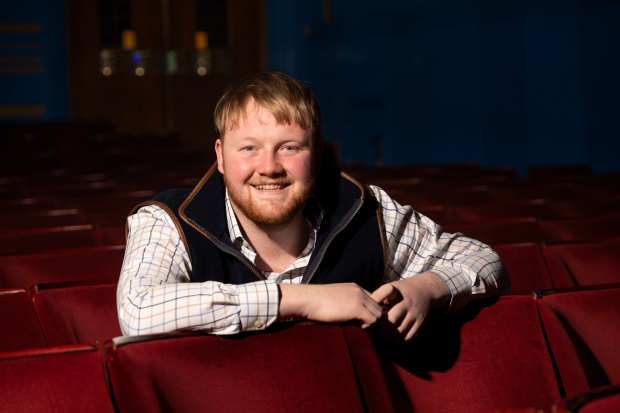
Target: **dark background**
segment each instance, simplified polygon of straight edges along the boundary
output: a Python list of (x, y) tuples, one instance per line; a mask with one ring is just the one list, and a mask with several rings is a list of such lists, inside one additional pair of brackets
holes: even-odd
[[(105, 10), (100, 2), (81, 0), (23, 0), (0, 2), (0, 123), (82, 120), (107, 120), (123, 133), (160, 135), (174, 133), (190, 144), (210, 146), (212, 137), (211, 111), (221, 91), (230, 82), (262, 68), (283, 70), (311, 84), (323, 107), (326, 139), (338, 144), (343, 161), (371, 164), (404, 164), (480, 163), (484, 166), (511, 166), (523, 173), (529, 165), (589, 164), (597, 171), (618, 171), (620, 150), (619, 99), (620, 2), (608, 0), (527, 0), (523, 1), (459, 0), (363, 1), (344, 0), (224, 0), (110, 1), (126, 8), (125, 19), (102, 28)], [(99, 50), (114, 46), (114, 37), (124, 24), (137, 33), (137, 49), (157, 51), (193, 49), (193, 30), (209, 30), (212, 47), (224, 50), (229, 63), (224, 72), (203, 77), (151, 72), (141, 78), (125, 72), (108, 77), (100, 75)]]

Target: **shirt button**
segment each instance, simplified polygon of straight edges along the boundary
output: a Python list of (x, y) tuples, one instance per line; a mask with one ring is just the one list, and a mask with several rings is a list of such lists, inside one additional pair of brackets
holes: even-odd
[(257, 320), (254, 322), (254, 326), (258, 329), (259, 329), (263, 328), (265, 323), (261, 320)]

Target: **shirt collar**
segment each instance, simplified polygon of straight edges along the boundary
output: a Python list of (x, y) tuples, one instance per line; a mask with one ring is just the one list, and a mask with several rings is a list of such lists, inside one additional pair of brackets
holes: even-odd
[[(250, 243), (246, 240), (231, 203), (228, 190), (226, 188), (225, 195), (225, 206), (227, 219), (227, 223), (230, 239), (234, 246), (241, 251), (250, 253), (254, 258), (256, 253)], [(310, 233), (308, 243), (302, 252), (300, 256), (304, 256), (310, 253), (314, 248), (315, 243), (318, 230), (323, 220), (324, 213), (318, 204), (314, 199), (310, 199), (308, 204), (304, 211), (305, 217), (313, 229)]]

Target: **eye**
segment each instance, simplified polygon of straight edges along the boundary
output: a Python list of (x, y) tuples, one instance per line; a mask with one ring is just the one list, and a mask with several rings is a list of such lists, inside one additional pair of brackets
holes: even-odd
[(299, 151), (301, 149), (299, 145), (293, 144), (286, 144), (281, 147), (281, 148), (284, 152), (289, 153), (295, 153)]
[(255, 148), (255, 147), (251, 145), (247, 145), (240, 148), (240, 151), (247, 152), (253, 151)]

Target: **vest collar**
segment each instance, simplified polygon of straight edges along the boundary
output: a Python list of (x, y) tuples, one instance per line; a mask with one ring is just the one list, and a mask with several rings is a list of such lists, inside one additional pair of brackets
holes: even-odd
[[(179, 215), (189, 226), (221, 248), (221, 242), (228, 247), (232, 247), (228, 231), (225, 206), (225, 186), (223, 177), (217, 169), (216, 163), (214, 163), (179, 207)], [(321, 226), (321, 230), (326, 236), (320, 238), (330, 240), (329, 233), (336, 231), (339, 232), (345, 228), (359, 210), (364, 200), (365, 192), (361, 184), (346, 174), (338, 172), (335, 168), (323, 168), (317, 179), (315, 187), (315, 197), (324, 214), (324, 221)]]

